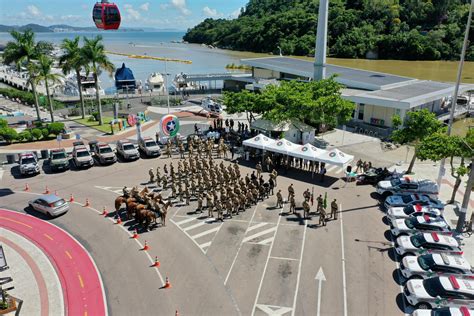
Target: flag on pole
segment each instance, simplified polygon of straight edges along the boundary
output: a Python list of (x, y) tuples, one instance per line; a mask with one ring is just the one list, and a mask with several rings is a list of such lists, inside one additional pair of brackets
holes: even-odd
[(323, 204), (324, 209), (328, 208), (327, 207), (327, 192), (325, 192), (325, 194)]
[(311, 199), (311, 204), (313, 207), (314, 203), (314, 184), (312, 188)]

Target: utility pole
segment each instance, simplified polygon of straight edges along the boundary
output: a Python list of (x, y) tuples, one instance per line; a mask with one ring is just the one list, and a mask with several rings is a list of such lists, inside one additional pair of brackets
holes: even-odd
[(167, 102), (168, 114), (170, 114), (170, 99), (169, 95), (168, 78), (167, 65), (167, 61), (166, 59), (164, 60), (165, 66), (165, 81), (167, 98)]
[(318, 23), (317, 27), (316, 46), (315, 52), (314, 71), (314, 75), (313, 80), (318, 81), (326, 78), (326, 62), (327, 40), (328, 11), (329, 4), (329, 0), (321, 0), (319, 4)]
[[(455, 108), (457, 104), (457, 98), (461, 81), (463, 67), (464, 63), (465, 55), (468, 44), (469, 33), (471, 24), (473, 9), (474, 11), (474, 0), (471, 0), (470, 10), (469, 11), (466, 29), (460, 59), (457, 76), (457, 79), (454, 91), (454, 96), (453, 94), (448, 128), (447, 133), (448, 136), (451, 135), (453, 121), (454, 119)], [(445, 158), (443, 158), (440, 163), (440, 167), (437, 182), (438, 186), (438, 190), (441, 191), (441, 183), (442, 179), (445, 174)]]

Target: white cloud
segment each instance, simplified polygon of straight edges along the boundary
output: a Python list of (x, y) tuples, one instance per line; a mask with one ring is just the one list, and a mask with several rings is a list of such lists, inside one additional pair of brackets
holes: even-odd
[(181, 14), (186, 15), (190, 15), (191, 13), (191, 12), (187, 7), (186, 0), (171, 0), (170, 2), (171, 6), (172, 6), (180, 12)]
[(125, 11), (128, 15), (127, 16), (128, 19), (134, 21), (139, 20), (141, 19), (141, 15), (139, 11), (135, 10), (132, 5), (128, 4), (125, 4), (123, 7)]
[(142, 6), (141, 4), (139, 8), (143, 11), (149, 11), (150, 2), (149, 4), (149, 2), (145, 2), (147, 3), (143, 3)]
[(38, 8), (34, 5), (28, 5), (27, 8), (27, 13), (31, 15), (32, 16), (36, 17), (40, 17), (42, 14)]
[(223, 15), (216, 10), (217, 9), (212, 9), (207, 6), (202, 9), (203, 14), (208, 17), (213, 17), (213, 18), (222, 16)]
[(170, 6), (170, 4), (166, 3), (162, 4), (160, 4), (160, 8), (161, 10), (165, 10), (169, 8)]
[(239, 17), (240, 13), (242, 8), (239, 8), (237, 9), (230, 14), (230, 18), (235, 19)]

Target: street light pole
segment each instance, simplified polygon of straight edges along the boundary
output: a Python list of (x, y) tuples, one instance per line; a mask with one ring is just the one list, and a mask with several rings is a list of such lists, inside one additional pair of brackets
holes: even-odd
[(167, 101), (168, 114), (170, 114), (170, 100), (169, 95), (168, 78), (167, 65), (167, 61), (166, 59), (164, 60), (165, 64), (165, 83), (166, 87)]
[[(454, 119), (455, 108), (457, 104), (457, 98), (461, 81), (462, 73), (467, 46), (472, 17), (472, 15), (474, 8), (474, 0), (471, 0), (470, 10), (469, 11), (466, 29), (461, 53), (459, 66), (458, 68), (457, 79), (454, 91), (454, 96), (453, 94), (448, 128), (447, 133), (448, 137), (451, 134), (453, 121)], [(440, 167), (437, 181), (439, 192), (441, 189), (441, 185), (442, 179), (445, 173), (445, 158), (443, 158), (440, 163)]]

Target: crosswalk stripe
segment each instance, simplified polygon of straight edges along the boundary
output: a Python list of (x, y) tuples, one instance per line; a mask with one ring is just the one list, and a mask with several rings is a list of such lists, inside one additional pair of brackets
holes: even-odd
[(277, 227), (276, 226), (271, 228), (260, 232), (253, 235), (249, 236), (245, 238), (244, 238), (242, 242), (246, 242), (258, 237), (274, 231), (276, 231)]
[(259, 244), (264, 245), (269, 243), (273, 241), (274, 239), (274, 237), (269, 237), (271, 238), (268, 238), (257, 243)]
[(220, 229), (220, 226), (218, 226), (214, 228), (200, 233), (193, 236), (190, 236), (194, 239), (196, 239), (209, 234), (216, 232)]
[(198, 223), (187, 227), (182, 229), (186, 232), (193, 229), (207, 224), (205, 221), (202, 221)]
[(203, 249), (209, 247), (211, 245), (211, 241), (203, 244), (198, 245), (202, 248), (200, 249)]
[(258, 228), (265, 226), (267, 223), (261, 223), (257, 224), (248, 228), (247, 232), (251, 231)]
[(187, 223), (196, 219), (195, 217), (190, 217), (192, 218), (188, 218), (184, 220), (178, 222), (174, 222), (177, 224), (175, 225), (179, 225)]

